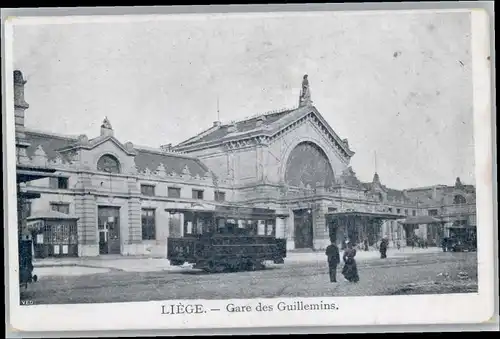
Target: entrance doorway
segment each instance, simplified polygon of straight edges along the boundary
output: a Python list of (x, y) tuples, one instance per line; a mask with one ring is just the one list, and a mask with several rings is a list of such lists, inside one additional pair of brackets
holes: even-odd
[(100, 206), (98, 208), (98, 222), (99, 244), (99, 254), (120, 254), (120, 219), (119, 217), (120, 207)]
[(309, 209), (305, 209), (301, 210), (294, 210), (294, 239), (296, 249), (307, 248), (313, 248), (313, 222), (312, 211)]

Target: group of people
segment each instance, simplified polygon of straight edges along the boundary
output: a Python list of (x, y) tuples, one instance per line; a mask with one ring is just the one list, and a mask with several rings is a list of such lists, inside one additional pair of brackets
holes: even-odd
[[(355, 259), (356, 254), (356, 250), (351, 242), (349, 242), (344, 252), (342, 257), (344, 264), (342, 271), (342, 273), (347, 281), (352, 282), (359, 282), (359, 277), (357, 267)], [(327, 257), (329, 267), (330, 281), (333, 282), (337, 282), (336, 276), (337, 274), (337, 267), (340, 263), (340, 255), (339, 250), (336, 244), (332, 240), (332, 242), (326, 249), (325, 253)]]
[[(342, 274), (347, 281), (355, 283), (359, 281), (359, 277), (355, 258), (356, 254), (356, 250), (354, 247), (352, 242), (348, 242), (347, 247), (344, 251), (342, 256), (342, 260), (344, 263), (342, 270)], [(330, 245), (326, 249), (325, 253), (327, 257), (329, 269), (330, 281), (334, 283), (337, 282), (337, 267), (341, 262), (339, 249), (333, 240), (332, 240)], [(387, 250), (389, 246), (389, 242), (385, 237), (380, 244), (379, 250), (381, 255), (381, 259), (387, 258)]]

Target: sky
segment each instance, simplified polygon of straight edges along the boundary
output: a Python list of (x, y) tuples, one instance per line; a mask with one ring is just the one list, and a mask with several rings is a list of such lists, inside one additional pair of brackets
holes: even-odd
[(217, 104), (219, 100), (219, 119), (225, 122), (284, 108), (296, 108), (303, 74), (308, 74), (313, 103), (340, 138), (348, 138), (351, 149), (356, 152), (350, 163), (360, 180), (370, 182), (376, 169), (383, 184), (398, 189), (439, 184), (453, 185), (457, 176), (465, 183), (474, 184), (474, 155), (470, 17), (467, 12), (392, 12), (342, 13), (338, 12), (201, 15), (142, 16), (140, 20), (60, 22), (55, 18), (49, 23), (15, 24), (13, 45), (14, 67), (21, 70), (26, 77), (25, 99), (29, 103), (25, 123), (28, 128), (63, 134), (97, 136), (102, 119), (107, 116), (119, 141), (154, 147), (169, 143), (176, 144), (210, 127), (218, 119)]

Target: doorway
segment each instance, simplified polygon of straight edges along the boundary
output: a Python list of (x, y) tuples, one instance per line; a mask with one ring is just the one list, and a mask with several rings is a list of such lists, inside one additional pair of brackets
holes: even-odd
[(120, 254), (121, 250), (120, 241), (120, 217), (119, 219), (120, 207), (100, 206), (98, 208), (98, 223), (99, 245), (99, 254)]
[(313, 248), (313, 219), (312, 212), (310, 209), (294, 210), (294, 240), (296, 249)]

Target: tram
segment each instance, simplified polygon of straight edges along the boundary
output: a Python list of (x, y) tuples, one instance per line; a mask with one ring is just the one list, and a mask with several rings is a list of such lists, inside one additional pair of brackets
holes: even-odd
[(203, 270), (212, 273), (220, 273), (230, 271), (243, 271), (256, 270), (264, 268), (264, 261), (272, 261), (276, 264), (283, 264), (286, 256), (286, 239), (276, 238), (276, 214), (274, 210), (259, 208), (245, 208), (229, 206), (218, 206), (214, 211), (192, 212), (184, 212), (183, 233), (178, 237), (169, 237), (167, 241), (167, 258), (173, 266), (182, 265), (186, 263), (194, 264), (194, 268)]

